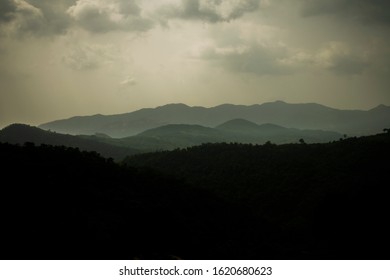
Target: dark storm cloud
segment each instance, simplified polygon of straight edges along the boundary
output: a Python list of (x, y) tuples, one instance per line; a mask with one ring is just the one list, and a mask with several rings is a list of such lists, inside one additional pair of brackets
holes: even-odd
[(100, 1), (74, 0), (62, 0), (58, 1), (40, 0), (1, 0), (0, 5), (0, 28), (11, 34), (23, 35), (28, 34), (41, 36), (63, 34), (72, 26), (78, 26), (91, 32), (100, 33), (116, 30), (129, 31), (146, 31), (153, 27), (153, 23), (150, 19), (144, 18), (141, 14), (141, 9), (135, 1), (117, 0)]
[(165, 7), (163, 12), (167, 17), (194, 20), (202, 20), (210, 22), (214, 22), (227, 21), (239, 18), (246, 13), (254, 11), (259, 8), (259, 0), (235, 0), (237, 1), (229, 0), (181, 0), (180, 5), (170, 5)]
[(332, 15), (339, 16), (345, 18), (351, 18), (363, 23), (372, 23), (390, 25), (390, 1), (386, 0), (329, 0), (325, 1), (321, 0), (303, 0), (303, 8), (302, 12), (303, 16)]
[(146, 31), (152, 28), (154, 24), (152, 20), (145, 18), (141, 15), (141, 10), (135, 1), (127, 1), (123, 0), (115, 1), (97, 1), (79, 0), (66, 11), (70, 15), (77, 25), (91, 32), (102, 33), (116, 30), (129, 31)]
[(8, 22), (13, 19), (15, 11), (16, 11), (16, 7), (15, 3), (11, 0), (4, 0), (0, 1), (0, 25), (2, 21), (3, 22)]
[(59, 34), (63, 33), (68, 29), (71, 24), (71, 19), (66, 12), (67, 8), (74, 3), (74, 0), (62, 0), (58, 1), (44, 0), (29, 0), (29, 4), (30, 3), (41, 10), (45, 20), (44, 19), (45, 26), (43, 31), (47, 34)]
[(27, 1), (21, 0), (2, 0), (0, 6), (0, 28), (14, 34), (21, 35), (27, 34), (38, 35), (49, 35), (62, 33), (66, 30), (70, 23), (70, 17), (65, 13), (66, 7), (73, 1), (67, 0), (58, 1), (38, 0), (31, 0)]

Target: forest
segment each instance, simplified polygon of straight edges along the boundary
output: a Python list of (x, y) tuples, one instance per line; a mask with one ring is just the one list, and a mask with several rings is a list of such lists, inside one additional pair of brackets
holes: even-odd
[(269, 142), (264, 145), (236, 144), (207, 144), (187, 149), (130, 156), (125, 162), (130, 166), (146, 166), (187, 181), (197, 188), (205, 189), (234, 204), (244, 206), (258, 217), (266, 221), (281, 232), (283, 236), (275, 242), (284, 249), (290, 248), (291, 257), (306, 258), (315, 258), (348, 259), (361, 258), (365, 259), (388, 258), (389, 244), (388, 238), (389, 234), (385, 221), (389, 214), (388, 202), (390, 191), (386, 183), (389, 172), (390, 140), (389, 129), (386, 133), (373, 136), (348, 138), (325, 144), (307, 144), (303, 141), (299, 144), (275, 145)]
[(276, 145), (270, 142), (262, 145), (231, 143), (212, 143), (181, 149), (133, 155), (118, 164), (109, 158), (103, 158), (96, 152), (81, 151), (77, 148), (29, 143), (22, 145), (0, 143), (2, 179), (1, 195), (2, 239), (13, 246), (5, 246), (0, 253), (0, 259), (388, 259), (390, 246), (387, 222), (389, 211), (388, 163), (390, 152), (390, 134), (387, 129), (384, 133), (372, 136), (346, 138), (323, 144), (308, 144), (303, 140), (297, 144)]

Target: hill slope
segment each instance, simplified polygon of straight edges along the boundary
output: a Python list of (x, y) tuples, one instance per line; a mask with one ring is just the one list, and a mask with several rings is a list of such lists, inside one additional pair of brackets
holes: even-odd
[[(111, 138), (104, 134), (90, 135), (79, 135), (75, 136), (56, 133), (47, 131), (31, 126), (19, 124), (15, 124), (7, 127), (0, 131), (0, 142), (6, 142), (14, 144), (23, 144), (26, 142), (31, 142), (37, 145), (43, 144), (50, 145), (72, 147), (76, 147), (84, 151), (95, 151), (106, 157), (111, 157), (117, 160), (121, 160), (125, 157), (132, 154), (162, 150), (172, 150), (178, 148), (184, 148), (204, 144), (202, 143), (236, 142), (262, 144), (267, 141), (271, 141), (275, 143), (281, 143), (298, 142), (299, 138), (304, 138), (307, 143), (314, 142), (327, 142), (333, 140), (339, 139), (341, 135), (331, 132), (289, 129), (273, 125), (259, 125), (242, 120), (238, 123), (233, 120), (214, 129), (197, 125), (168, 125), (148, 130), (141, 133), (135, 136), (117, 139), (118, 138)], [(242, 122), (250, 124), (251, 129), (248, 130)]]
[(3, 183), (1, 187), (2, 201), (0, 205), (2, 228), (0, 238), (12, 246), (3, 246), (0, 252), (0, 259), (115, 259), (162, 259), (166, 258), (203, 259), (252, 259), (277, 257), (279, 251), (276, 246), (272, 249), (272, 234), (269, 226), (242, 207), (225, 202), (207, 191), (193, 188), (173, 178), (159, 174), (153, 170), (121, 167), (93, 153), (83, 152), (73, 148), (29, 145), (19, 146), (0, 143), (0, 163)]
[(195, 125), (168, 125), (148, 130), (135, 136), (128, 137), (121, 140), (128, 146), (136, 147), (141, 150), (147, 151), (164, 150), (170, 150), (178, 148), (183, 148), (202, 144), (203, 143), (210, 143), (223, 142), (227, 141), (227, 137), (222, 133), (212, 128)]
[(148, 130), (137, 135), (120, 139), (112, 139), (107, 141), (129, 147), (134, 148), (144, 152), (160, 150), (172, 150), (178, 148), (184, 148), (208, 143), (237, 142), (242, 143), (263, 144), (268, 141), (279, 144), (288, 143), (297, 143), (301, 138), (308, 143), (327, 142), (340, 139), (343, 135), (333, 132), (309, 130), (289, 129), (279, 126), (268, 124), (260, 125), (244, 120), (232, 120), (214, 128), (206, 127), (198, 125), (168, 125)]
[[(56, 133), (47, 131), (31, 126), (20, 124), (14, 124), (5, 128), (0, 131), (0, 142), (5, 142), (13, 144), (23, 144), (26, 142), (30, 142), (38, 145), (42, 144), (51, 145), (71, 147), (76, 147), (83, 151), (95, 151), (105, 157), (111, 157), (117, 160), (123, 159), (127, 155), (135, 154), (137, 150), (130, 148), (116, 146), (99, 141), (98, 137), (88, 137), (88, 139), (81, 137)], [(110, 141), (104, 138), (106, 142)]]
[(388, 238), (390, 232), (385, 222), (390, 212), (388, 205), (390, 189), (386, 183), (388, 175), (388, 160), (390, 156), (390, 133), (373, 136), (347, 139), (327, 144), (298, 144), (278, 145), (268, 144), (260, 146), (241, 144), (209, 144), (182, 150), (136, 155), (127, 159), (126, 163), (130, 166), (142, 166), (156, 169), (161, 172), (175, 176), (196, 186), (211, 190), (217, 195), (239, 205), (245, 205), (262, 218), (288, 231), (289, 241), (282, 246), (288, 247), (297, 245), (310, 257), (337, 259), (343, 258), (352, 259), (389, 258), (390, 242)]
[(338, 133), (330, 131), (314, 130), (306, 130), (286, 128), (284, 127), (272, 124), (266, 124), (258, 125), (243, 119), (236, 119), (227, 122), (216, 127), (217, 130), (224, 132), (228, 136), (229, 142), (251, 143), (256, 144), (262, 144), (268, 141), (278, 144), (295, 143), (302, 139), (308, 143), (319, 143), (337, 140), (343, 136)]

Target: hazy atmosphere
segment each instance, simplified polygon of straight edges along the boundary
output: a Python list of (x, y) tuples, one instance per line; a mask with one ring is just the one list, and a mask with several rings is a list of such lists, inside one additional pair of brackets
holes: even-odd
[[(0, 168), (4, 183), (0, 193), (8, 199), (0, 205), (2, 228), (0, 239), (12, 244), (0, 249), (0, 259), (48, 259), (225, 260), (356, 260), (390, 260), (390, 231), (388, 226), (390, 189), (387, 185), (390, 148), (390, 2), (381, 0), (11, 0), (0, 0)], [(267, 275), (257, 273), (245, 274), (249, 267), (219, 267), (215, 275)]]
[(252, 104), (278, 100), (294, 103), (314, 102), (341, 109), (369, 109), (381, 104), (390, 105), (389, 83), (390, 65), (390, 2), (382, 0), (288, 0), (166, 0), (162, 1), (142, 0), (135, 1), (121, 0), (0, 0), (0, 128), (16, 121), (35, 125), (53, 120), (78, 115), (123, 113), (146, 107), (153, 107), (171, 103), (182, 103), (209, 107), (225, 103)]

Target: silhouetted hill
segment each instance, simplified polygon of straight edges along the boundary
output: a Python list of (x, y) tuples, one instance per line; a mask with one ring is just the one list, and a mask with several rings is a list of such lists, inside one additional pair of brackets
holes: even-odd
[(308, 143), (323, 142), (327, 142), (340, 139), (342, 135), (334, 132), (310, 130), (289, 129), (270, 124), (258, 125), (245, 120), (232, 120), (214, 128), (205, 127), (197, 125), (168, 125), (148, 130), (135, 136), (107, 141), (109, 142), (123, 145), (127, 147), (131, 147), (143, 152), (161, 150), (172, 150), (178, 148), (184, 148), (208, 143), (235, 142), (244, 143), (263, 144), (268, 141), (279, 144), (286, 143), (296, 143), (302, 138)]
[(386, 222), (390, 213), (388, 206), (390, 189), (386, 183), (388, 175), (388, 161), (390, 157), (390, 133), (372, 136), (346, 139), (326, 144), (251, 145), (247, 144), (208, 144), (180, 150), (137, 155), (128, 158), (126, 162), (129, 166), (148, 167), (181, 179), (195, 186), (211, 190), (218, 196), (240, 205), (245, 205), (258, 215), (272, 224), (283, 229), (289, 238), (281, 238), (279, 244), (284, 248), (299, 248), (308, 258), (353, 259), (389, 259), (390, 242), (388, 238), (390, 232)]
[(195, 136), (202, 135), (208, 136), (210, 134), (215, 133), (213, 129), (211, 128), (205, 127), (198, 125), (176, 124), (172, 125), (168, 125), (148, 130), (139, 134), (137, 134), (141, 136), (156, 137), (163, 135), (181, 134), (186, 135), (191, 135)]
[(177, 149), (200, 145), (204, 143), (235, 142), (262, 144), (269, 140), (275, 143), (283, 143), (298, 142), (299, 138), (304, 138), (307, 143), (316, 142), (325, 142), (341, 138), (341, 135), (332, 132), (314, 131), (304, 131), (293, 129), (289, 129), (269, 124), (259, 126), (244, 120), (234, 120), (222, 125), (217, 129), (195, 125), (168, 125), (145, 131), (135, 136), (117, 139), (118, 138), (112, 138), (105, 134), (98, 133), (94, 135), (80, 135), (74, 136), (61, 134), (44, 130), (34, 127), (26, 125), (18, 124), (11, 125), (0, 131), (0, 142), (6, 142), (14, 144), (22, 144), (29, 142), (37, 144), (42, 144), (71, 147), (76, 147), (84, 151), (95, 151), (106, 157), (111, 157), (117, 160), (121, 160), (128, 155), (145, 152)]
[(149, 169), (131, 168), (121, 167), (95, 153), (81, 152), (77, 149), (44, 145), (38, 147), (31, 144), (20, 146), (0, 143), (1, 194), (2, 200), (0, 207), (2, 229), (0, 233), (0, 238), (5, 245), (0, 249), (0, 259), (120, 259), (149, 258), (156, 259), (173, 258), (196, 259), (248, 259), (269, 258), (285, 255), (274, 243), (273, 236), (280, 231), (275, 229), (249, 212), (246, 208), (226, 202), (207, 191), (191, 187), (182, 182)]
[(111, 157), (117, 160), (123, 159), (127, 155), (135, 154), (138, 150), (126, 147), (121, 147), (99, 142), (98, 136), (90, 137), (87, 139), (81, 137), (56, 133), (43, 130), (35, 127), (22, 124), (14, 124), (0, 130), (0, 142), (5, 142), (13, 144), (23, 144), (27, 142), (35, 143), (37, 145), (44, 144), (71, 147), (76, 147), (84, 151), (95, 151), (105, 157)]
[(220, 125), (216, 126), (217, 129), (225, 131), (236, 132), (243, 132), (245, 133), (258, 131), (259, 127), (258, 125), (252, 122), (248, 121), (244, 119), (234, 119), (226, 122)]
[[(174, 148), (182, 148), (192, 146), (199, 145), (203, 143), (209, 143), (222, 142), (226, 141), (226, 137), (218, 131), (212, 128), (205, 127), (198, 125), (168, 125), (148, 130), (144, 132), (132, 137), (126, 138), (127, 143), (130, 145), (139, 139), (143, 139), (144, 143), (151, 143), (151, 141), (159, 141), (160, 145), (156, 145), (155, 150), (161, 150), (165, 149), (169, 147)], [(165, 145), (166, 143), (170, 143), (166, 146)]]
[(303, 104), (290, 104), (279, 101), (248, 106), (226, 104), (210, 108), (198, 107), (192, 107), (182, 104), (171, 104), (155, 108), (143, 109), (129, 113), (105, 116), (101, 115), (78, 117), (46, 123), (39, 127), (63, 133), (92, 135), (96, 133), (104, 133), (113, 137), (124, 137), (138, 134), (146, 130), (170, 124), (179, 124), (200, 125), (208, 127), (214, 127), (233, 119), (243, 119), (259, 124), (270, 123), (286, 127), (293, 127), (299, 129), (305, 129), (335, 131), (342, 134), (359, 135), (379, 133), (384, 128), (390, 126), (390, 107), (383, 105), (368, 111), (358, 110), (340, 110), (313, 103)]
[(264, 124), (260, 125), (241, 119), (234, 119), (216, 127), (216, 129), (224, 132), (227, 136), (227, 142), (234, 142), (258, 144), (263, 144), (268, 141), (278, 144), (295, 143), (302, 139), (308, 143), (320, 143), (332, 141), (340, 139), (342, 135), (338, 133), (330, 131), (314, 130), (304, 130), (287, 128), (272, 124)]

